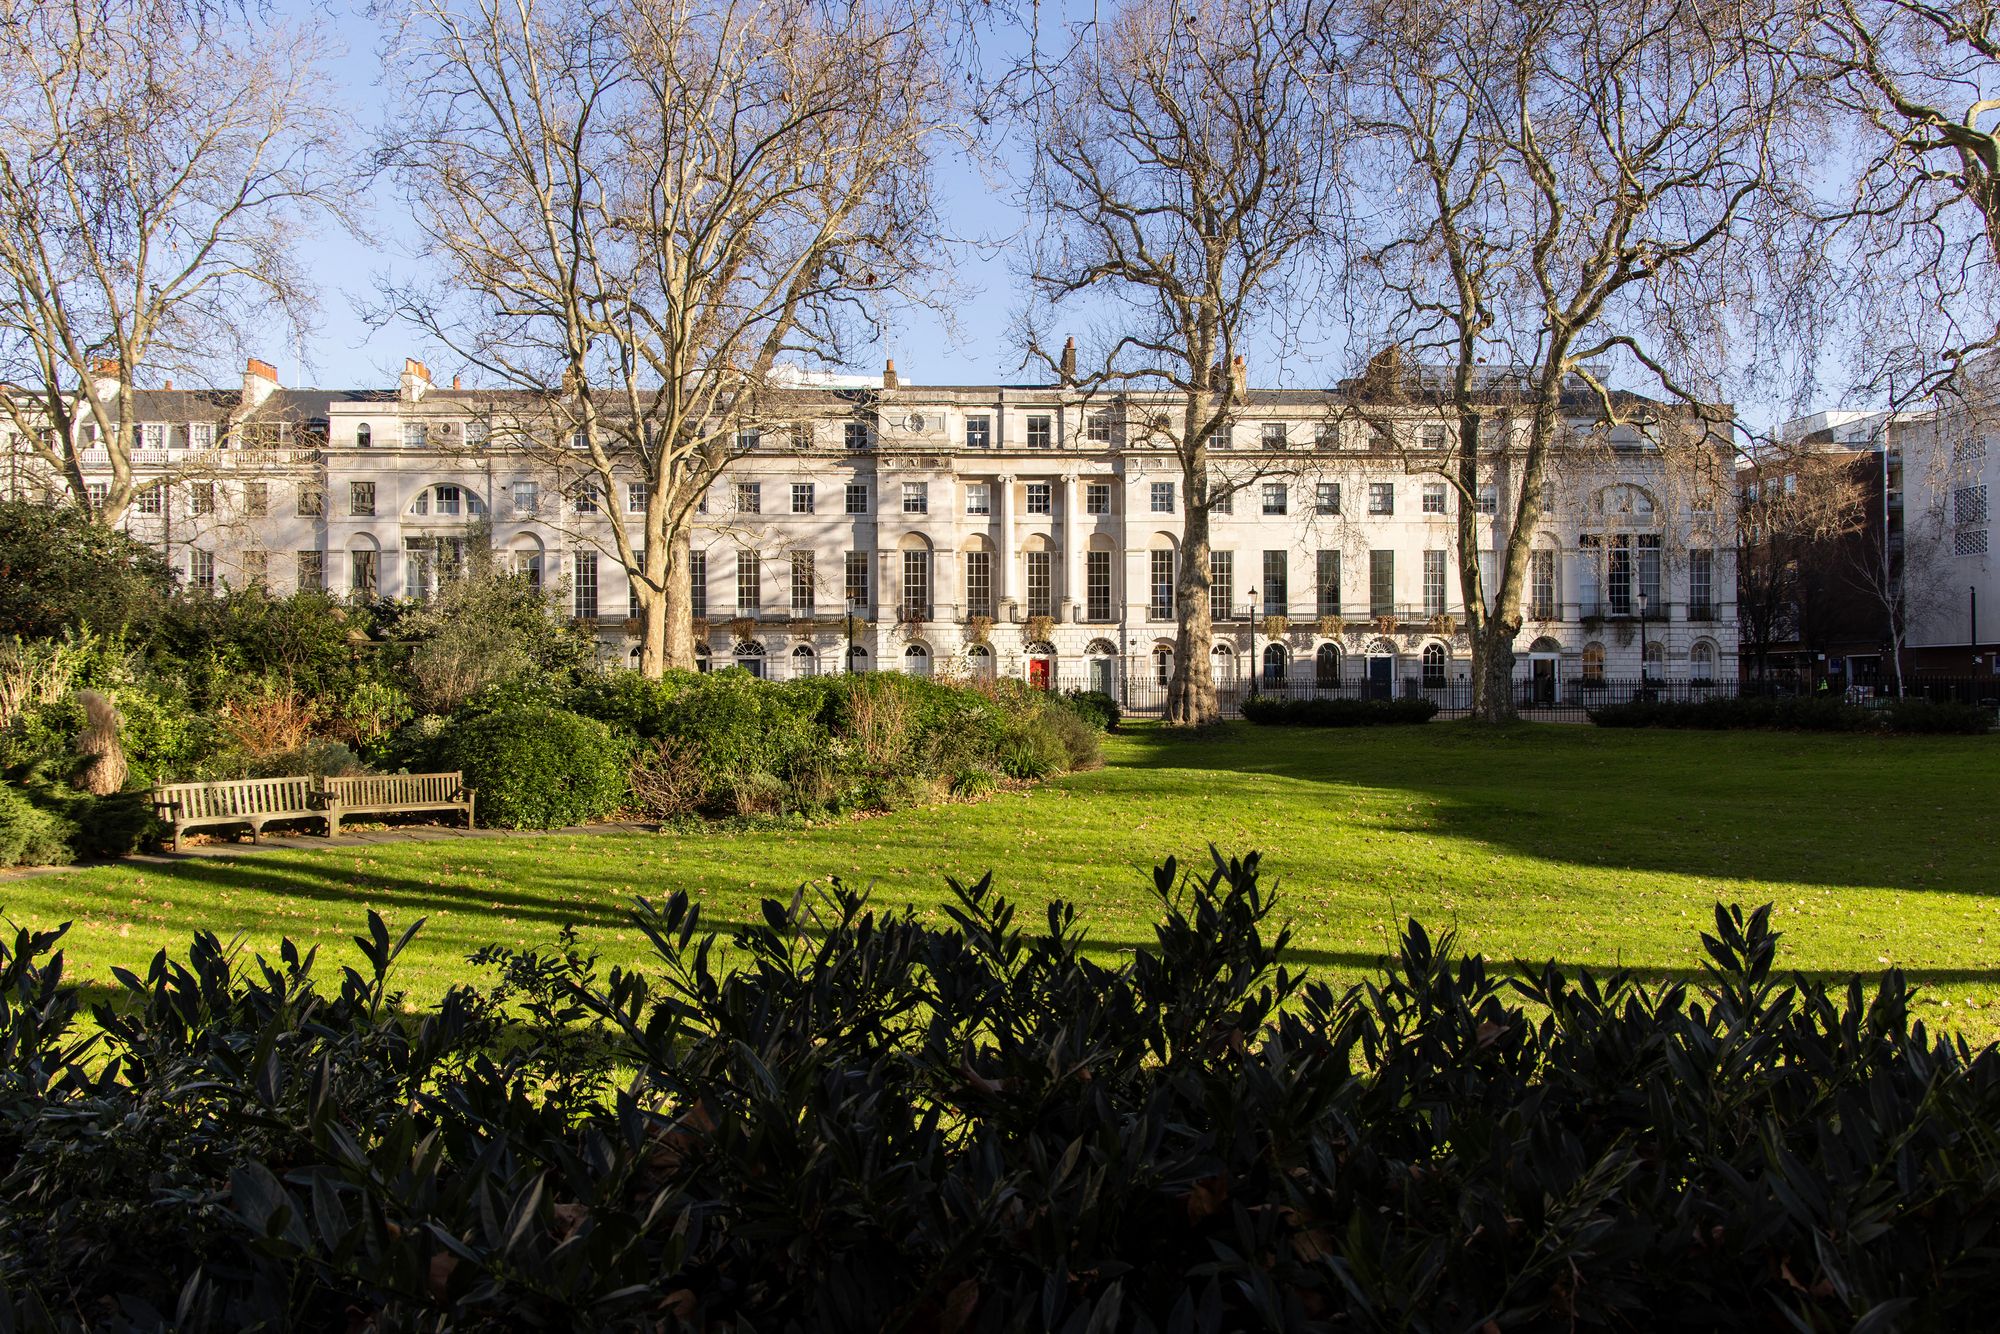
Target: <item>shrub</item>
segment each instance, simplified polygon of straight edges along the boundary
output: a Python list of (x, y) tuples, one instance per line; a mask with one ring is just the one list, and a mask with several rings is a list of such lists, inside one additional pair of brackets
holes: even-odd
[(1880, 710), (1890, 731), (1901, 733), (1962, 734), (1975, 735), (1987, 732), (1994, 722), (1993, 709), (1967, 703), (1904, 698), (1893, 700)]
[(1429, 722), (1439, 710), (1432, 700), (1421, 697), (1379, 700), (1360, 700), (1340, 698), (1314, 698), (1298, 699), (1261, 695), (1245, 698), (1241, 705), (1243, 718), (1259, 725), (1331, 727), (1414, 724)]
[(323, 737), (306, 739), (294, 749), (261, 757), (249, 765), (247, 777), (273, 777), (302, 775), (312, 777), (341, 777), (358, 775), (368, 772), (367, 768), (348, 746), (339, 741)]
[(31, 801), (25, 792), (11, 785), (0, 785), (0, 866), (41, 865), (65, 865), (74, 859), (72, 846), (77, 834), (76, 826), (57, 813)]
[(1691, 701), (1639, 700), (1596, 708), (1588, 715), (1598, 726), (1729, 730), (1740, 729), (1981, 733), (1991, 725), (1991, 711), (1971, 705), (1904, 699), (1874, 709), (1853, 705), (1836, 698), (1812, 698), (1745, 696)]
[(83, 1041), (55, 930), (0, 942), (0, 1104), (5, 1325), (43, 1329), (47, 1312), (105, 1312), (107, 1325), (201, 1331), (295, 1327), (304, 1311), (375, 1329), (1375, 1329), (1399, 1327), (1551, 1329), (1981, 1329), (2000, 1291), (1982, 1248), (2000, 1225), (2000, 1161), (1984, 1150), (2000, 1117), (2000, 1052), (1928, 1034), (1899, 971), (1870, 984), (1783, 975), (1769, 912), (1717, 907), (1694, 982), (1530, 965), (1510, 978), (1411, 921), (1378, 976), (1341, 990), (1280, 963), (1290, 942), (1252, 854), (1183, 878), (1172, 861), (1154, 872), (1159, 918), (1151, 940), (1104, 960), (1085, 954), (1085, 923), (1060, 902), (1026, 920), (987, 880), (959, 885), (935, 921), (837, 884), (763, 905), (724, 948), (685, 893), (632, 912), (656, 955), (646, 970), (602, 972), (569, 931), (547, 948), (491, 947), (472, 957), (486, 976), (414, 1015), (391, 988), (401, 937), (371, 912), (357, 967), (322, 985), (309, 949), (247, 961), (204, 932), (185, 955), (117, 976), (123, 1004), (92, 1007), (98, 1040)]
[(53, 506), (26, 501), (0, 500), (0, 634), (33, 639), (55, 638), (65, 630), (88, 626), (109, 633), (128, 627), (144, 631), (159, 617), (171, 591), (172, 574), (154, 549), (117, 529), (91, 522), (74, 506)]
[(1068, 692), (1063, 697), (1074, 711), (1103, 731), (1115, 731), (1122, 717), (1122, 712), (1116, 700), (1108, 693), (1093, 690), (1087, 691), (1077, 690)]
[(455, 721), (443, 731), (438, 753), (446, 768), (463, 771), (465, 784), (475, 790), (481, 823), (508, 828), (555, 828), (600, 819), (616, 810), (626, 793), (629, 745), (603, 724), (566, 711), (540, 706), (520, 706)]

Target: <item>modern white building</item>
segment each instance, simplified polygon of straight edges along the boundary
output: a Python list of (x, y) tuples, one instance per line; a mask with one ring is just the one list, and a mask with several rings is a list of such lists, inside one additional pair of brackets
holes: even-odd
[[(742, 455), (710, 488), (694, 540), (696, 610), (705, 660), (778, 676), (839, 670), (851, 639), (857, 668), (1002, 674), (1109, 690), (1139, 705), (1171, 667), (1176, 569), (1185, 501), (1175, 455), (1132, 425), (1151, 416), (1142, 399), (1089, 397), (1063, 385), (905, 386), (889, 369), (878, 386), (801, 385), (775, 421), (744, 430)], [(366, 597), (425, 597), (481, 543), (567, 599), (570, 614), (595, 624), (608, 657), (623, 659), (636, 643), (625, 576), (608, 539), (602, 507), (639, 501), (574, 483), (535, 454), (502, 443), (521, 396), (439, 385), (413, 360), (393, 390), (281, 389), (269, 365), (252, 360), (240, 390), (143, 391), (133, 464), (142, 479), (160, 479), (125, 521), (196, 588), (248, 583)], [(1247, 390), (1215, 456), (1218, 477), (1239, 487), (1211, 532), (1217, 676), (1240, 681), (1255, 662), (1264, 684), (1360, 682), (1399, 692), (1466, 679), (1470, 666), (1453, 545), (1458, 498), (1440, 472), (1445, 427), (1402, 408), (1361, 411), (1338, 390)], [(1728, 681), (1736, 677), (1732, 508), (1726, 445), (1710, 443), (1717, 467), (1672, 466), (1648, 429), (1606, 428), (1589, 395), (1578, 393), (1531, 559), (1518, 673), (1526, 693), (1558, 698), (1590, 678)], [(1476, 498), (1489, 574), (1521, 472), (1504, 394), (1495, 393), (1492, 453)], [(10, 495), (49, 495), (50, 479), (17, 441), (0, 462)], [(102, 449), (89, 449), (87, 470), (109, 467)]]

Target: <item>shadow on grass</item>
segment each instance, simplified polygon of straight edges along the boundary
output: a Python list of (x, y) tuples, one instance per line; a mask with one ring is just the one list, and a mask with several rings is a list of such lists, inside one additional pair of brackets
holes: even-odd
[(1139, 756), (1135, 766), (1246, 774), (1418, 800), (1420, 818), (1391, 817), (1383, 801), (1364, 819), (1369, 830), (1392, 834), (1460, 837), (1553, 863), (1732, 880), (1765, 880), (1850, 888), (1936, 890), (1991, 896), (2000, 892), (2000, 818), (1986, 795), (2000, 779), (2000, 743), (1984, 738), (1916, 738), (1749, 732), (1608, 731), (1584, 726), (1439, 724), (1411, 727), (1304, 729), (1229, 723), (1190, 736), (1157, 726), (1132, 729), (1123, 739)]

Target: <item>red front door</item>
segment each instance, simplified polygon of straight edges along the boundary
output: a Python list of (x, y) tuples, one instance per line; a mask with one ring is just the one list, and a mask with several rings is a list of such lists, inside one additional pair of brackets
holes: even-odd
[(1052, 662), (1046, 657), (1032, 657), (1029, 661), (1028, 682), (1033, 689), (1048, 690), (1052, 685)]

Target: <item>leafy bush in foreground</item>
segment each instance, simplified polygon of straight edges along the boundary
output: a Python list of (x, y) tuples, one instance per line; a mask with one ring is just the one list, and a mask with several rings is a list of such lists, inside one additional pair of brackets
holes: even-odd
[(1425, 723), (1435, 716), (1439, 707), (1431, 700), (1420, 697), (1374, 700), (1338, 698), (1315, 698), (1295, 699), (1279, 696), (1260, 695), (1246, 698), (1241, 703), (1242, 716), (1250, 722), (1267, 725), (1337, 727)]
[(463, 771), (464, 783), (476, 792), (480, 823), (505, 828), (548, 829), (600, 819), (616, 810), (626, 793), (629, 745), (602, 723), (557, 709), (539, 706), (520, 706), (460, 720), (443, 734), (438, 748), (447, 769)]
[(1411, 923), (1381, 979), (1340, 991), (1288, 969), (1254, 854), (1182, 881), (1172, 861), (1154, 874), (1162, 915), (1151, 945), (1105, 963), (1089, 957), (1074, 909), (1054, 903), (1029, 927), (986, 880), (960, 887), (937, 926), (840, 887), (773, 902), (734, 935), (731, 969), (683, 895), (634, 912), (658, 955), (649, 969), (604, 975), (567, 937), (552, 951), (482, 950), (499, 980), (411, 1014), (389, 982), (400, 941), (371, 913), (362, 966), (322, 992), (309, 951), (244, 962), (204, 933), (187, 956), (119, 976), (126, 1002), (93, 1008), (102, 1035), (82, 1040), (55, 933), (21, 933), (0, 959), (0, 1278), (13, 1327), (394, 1329), (1115, 1329), (1968, 1328), (1983, 1325), (2000, 1293), (1990, 1242), (2000, 1224), (2000, 1057), (1927, 1034), (1896, 971), (1871, 988), (1780, 977), (1768, 912), (1718, 908), (1699, 981), (1667, 984), (1547, 966), (1510, 980)]
[(1592, 722), (1600, 726), (1722, 730), (1757, 729), (1820, 731), (1873, 731), (1981, 734), (1992, 724), (1992, 711), (1967, 704), (1906, 699), (1878, 708), (1860, 707), (1836, 698), (1796, 698), (1747, 696), (1688, 701), (1642, 700), (1603, 706), (1589, 711)]

